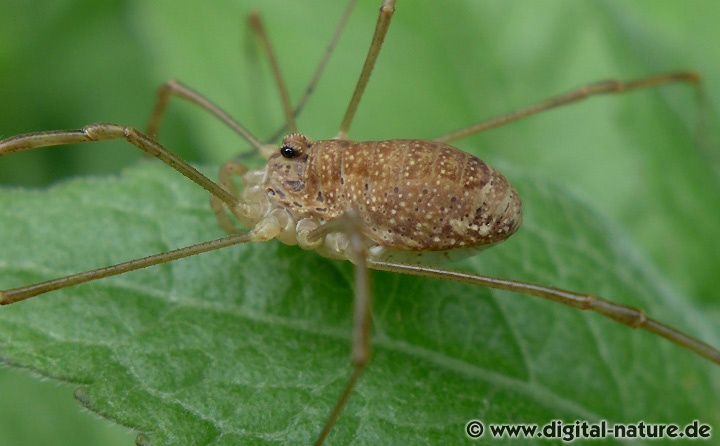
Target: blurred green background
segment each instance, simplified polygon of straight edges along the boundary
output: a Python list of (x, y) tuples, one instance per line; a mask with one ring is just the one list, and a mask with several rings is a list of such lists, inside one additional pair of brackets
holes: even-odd
[[(717, 311), (719, 250), (706, 248), (718, 245), (718, 132), (714, 107), (720, 101), (720, 74), (716, 54), (720, 39), (716, 24), (720, 8), (715, 0), (661, 1), (601, 1), (597, 2), (478, 0), (438, 2), (400, 0), (388, 42), (350, 135), (358, 139), (434, 136), (586, 83), (607, 78), (632, 78), (659, 71), (690, 68), (704, 74), (710, 106), (699, 144), (670, 140), (677, 130), (653, 127), (657, 101), (672, 104), (678, 128), (691, 134), (697, 126), (697, 105), (690, 88), (675, 87), (652, 93), (599, 100), (458, 142), (461, 148), (474, 148), (488, 159), (521, 165), (575, 186), (577, 193), (596, 202), (600, 210), (627, 228), (680, 290), (711, 311)], [(340, 1), (302, 2), (226, 0), (210, 2), (60, 0), (17, 2), (0, 0), (0, 137), (48, 129), (76, 128), (91, 122), (107, 121), (145, 127), (158, 85), (170, 78), (178, 78), (214, 99), (261, 137), (273, 133), (282, 118), (268, 72), (245, 28), (243, 19), (253, 7), (261, 11), (275, 43), (293, 99), (297, 98), (321, 56), (344, 6)], [(132, 444), (133, 435), (83, 412), (71, 398), (72, 386), (36, 382), (18, 371), (0, 370), (0, 444)], [(361, 0), (317, 93), (299, 122), (302, 130), (314, 138), (333, 137), (357, 76), (374, 25), (378, 1)], [(124, 142), (45, 150), (14, 155), (0, 161), (0, 185), (46, 185), (66, 176), (113, 174), (141, 157)], [(160, 140), (192, 162), (218, 164), (248, 146), (190, 105), (173, 102)], [(628, 153), (626, 141), (641, 137), (657, 140), (656, 153)], [(616, 133), (627, 122), (644, 129), (642, 135)], [(653, 198), (661, 188), (663, 199)]]

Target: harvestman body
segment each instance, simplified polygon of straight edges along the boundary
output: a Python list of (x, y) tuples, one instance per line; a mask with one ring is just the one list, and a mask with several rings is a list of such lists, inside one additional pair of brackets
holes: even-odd
[[(323, 256), (350, 260), (356, 265), (355, 310), (353, 352), (354, 371), (315, 443), (322, 444), (340, 414), (370, 356), (370, 294), (368, 290), (368, 268), (460, 281), (547, 298), (581, 309), (590, 309), (634, 328), (645, 328), (720, 365), (720, 351), (648, 317), (641, 311), (588, 295), (537, 285), (422, 266), (426, 262), (467, 256), (507, 238), (517, 230), (522, 220), (521, 199), (506, 178), (479, 159), (444, 143), (596, 94), (615, 93), (670, 82), (698, 83), (698, 76), (690, 72), (670, 73), (629, 82), (609, 81), (592, 84), (544, 102), (432, 140), (393, 140), (374, 142), (355, 142), (347, 139), (348, 130), (381, 47), (394, 10), (395, 0), (384, 0), (366, 62), (336, 139), (313, 141), (296, 131), (294, 117), (307, 96), (302, 99), (297, 109), (292, 109), (268, 40), (259, 18), (253, 15), (252, 23), (268, 54), (283, 100), (289, 133), (278, 147), (265, 145), (210, 101), (177, 81), (168, 82), (158, 91), (158, 99), (147, 133), (116, 124), (94, 124), (79, 130), (44, 132), (17, 136), (0, 142), (0, 155), (39, 147), (124, 138), (145, 152), (157, 157), (210, 192), (212, 207), (222, 227), (232, 234), (228, 237), (104, 268), (1, 292), (0, 304), (9, 304), (46, 292), (236, 244), (273, 239), (319, 252)], [(234, 129), (268, 159), (265, 167), (251, 170), (236, 162), (227, 163), (221, 171), (217, 185), (155, 141), (164, 111), (171, 95), (196, 103)], [(350, 1), (344, 16), (307, 92), (311, 91), (355, 1)], [(242, 188), (237, 187), (234, 177), (240, 175)]]
[(506, 178), (479, 159), (445, 144), (420, 140), (396, 140), (372, 142), (355, 142), (337, 139), (313, 142), (300, 133), (294, 133), (283, 138), (280, 151), (269, 158), (266, 167), (248, 172), (243, 179), (244, 187), (237, 220), (285, 243), (315, 250), (327, 257), (352, 260), (353, 256), (348, 233), (335, 228), (323, 237), (315, 237), (315, 231), (331, 222), (351, 217), (358, 231), (366, 241), (369, 256), (377, 261), (400, 257), (410, 262), (431, 254), (449, 256), (456, 251), (471, 250), (504, 240), (519, 227), (522, 217), (520, 200), (516, 191)]

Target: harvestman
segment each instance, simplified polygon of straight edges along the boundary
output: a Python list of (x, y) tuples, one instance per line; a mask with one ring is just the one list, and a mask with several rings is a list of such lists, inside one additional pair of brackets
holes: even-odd
[[(284, 243), (318, 251), (322, 256), (350, 260), (355, 264), (355, 307), (352, 359), (355, 368), (315, 443), (324, 442), (370, 358), (371, 297), (368, 287), (368, 268), (462, 282), (546, 298), (580, 309), (592, 310), (628, 326), (648, 330), (720, 365), (719, 350), (650, 318), (639, 310), (593, 296), (539, 285), (423, 266), (427, 261), (466, 256), (506, 239), (516, 231), (522, 220), (521, 202), (513, 186), (499, 173), (475, 157), (445, 143), (593, 95), (615, 93), (674, 82), (699, 84), (699, 76), (691, 72), (668, 73), (627, 82), (607, 81), (591, 84), (543, 102), (431, 140), (396, 140), (357, 143), (348, 139), (348, 132), (393, 15), (395, 0), (383, 1), (368, 56), (336, 138), (316, 142), (297, 132), (294, 118), (312, 90), (354, 4), (351, 0), (321, 63), (302, 100), (293, 111), (271, 47), (259, 17), (253, 14), (251, 22), (264, 47), (281, 93), (288, 133), (278, 147), (264, 144), (209, 100), (177, 81), (169, 81), (159, 89), (156, 105), (146, 133), (127, 126), (105, 123), (89, 125), (79, 130), (40, 132), (13, 137), (0, 142), (0, 156), (40, 147), (123, 138), (149, 155), (155, 156), (211, 193), (211, 205), (221, 225), (231, 236), (99, 269), (0, 292), (0, 305), (14, 303), (43, 293), (233, 245), (276, 238)], [(159, 144), (156, 138), (168, 100), (174, 96), (193, 102), (232, 128), (268, 160), (265, 167), (251, 170), (236, 161), (222, 167), (217, 184)], [(234, 176), (241, 176), (242, 189), (234, 182)]]

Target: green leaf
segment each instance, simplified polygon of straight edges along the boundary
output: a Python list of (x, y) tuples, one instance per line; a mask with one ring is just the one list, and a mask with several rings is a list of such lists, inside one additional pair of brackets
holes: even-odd
[[(314, 439), (352, 368), (349, 361), (353, 266), (272, 242), (232, 248), (56, 292), (0, 309), (0, 357), (6, 363), (76, 385), (76, 397), (90, 410), (142, 433), (142, 440), (156, 444), (309, 443)], [(517, 185), (525, 204), (525, 225), (511, 240), (478, 256), (449, 267), (589, 292), (646, 310), (651, 316), (719, 346), (717, 296), (720, 210), (716, 146), (701, 144), (694, 134), (697, 105), (690, 87), (674, 86), (576, 105), (458, 142), (458, 146), (487, 158)], [(375, 273), (373, 360), (331, 435), (331, 443), (454, 443), (464, 437), (464, 424), (473, 417), (488, 422), (544, 423), (553, 419), (625, 422), (701, 422), (720, 427), (719, 368), (659, 338), (550, 302), (453, 283)], [(430, 137), (607, 77), (630, 78), (678, 68), (698, 69), (706, 77), (710, 104), (718, 104), (719, 75), (711, 57), (719, 39), (710, 24), (712, 2), (693, 2), (697, 9), (676, 3), (583, 5), (564, 2), (459, 2), (439, 11), (439, 5), (402, 1), (352, 132), (354, 138)], [(79, 126), (94, 121), (116, 121), (142, 127), (151, 106), (154, 86), (173, 76), (208, 94), (262, 136), (276, 130), (281, 115), (265, 66), (241, 51), (239, 21), (249, 7), (235, 3), (116, 2), (98, 10), (77, 0), (49, 12), (37, 32), (23, 34), (20, 18), (1, 32), (20, 34), (24, 43), (0, 53), (0, 101), (14, 113), (0, 117), (0, 134)], [(28, 284), (222, 236), (202, 190), (159, 163), (146, 161), (116, 177), (74, 179), (43, 190), (7, 188), (0, 191), (0, 289)], [(324, 48), (343, 5), (290, 7), (284, 2), (263, 2), (261, 6), (294, 98), (298, 97)], [(333, 136), (357, 75), (373, 27), (377, 4), (360, 5), (316, 94), (299, 124), (314, 139)], [(246, 146), (187, 104), (173, 104), (161, 141), (193, 160), (215, 165)], [(81, 160), (81, 172), (117, 169), (128, 145), (104, 143), (77, 148), (35, 151), (42, 158), (62, 152), (106, 159), (104, 168)], [(23, 174), (30, 168), (9, 164), (26, 154), (0, 158), (0, 164)], [(60, 168), (54, 158), (35, 161), (50, 171)], [(711, 137), (718, 121), (709, 112)], [(27, 54), (36, 54), (37, 64), (27, 64)], [(19, 18), (31, 13), (14, 6)], [(193, 154), (208, 148), (204, 159)]]

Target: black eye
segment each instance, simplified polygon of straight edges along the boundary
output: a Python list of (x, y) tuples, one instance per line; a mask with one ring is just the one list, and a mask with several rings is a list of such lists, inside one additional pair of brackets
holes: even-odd
[(280, 148), (280, 152), (283, 157), (288, 158), (292, 158), (296, 156), (296, 150), (290, 146), (286, 145), (285, 145)]

